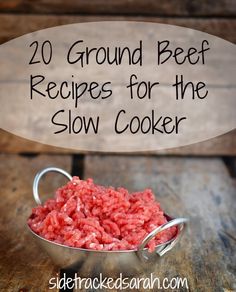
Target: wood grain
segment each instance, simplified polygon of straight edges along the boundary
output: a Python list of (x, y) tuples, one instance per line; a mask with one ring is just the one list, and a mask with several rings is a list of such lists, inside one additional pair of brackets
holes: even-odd
[(61, 0), (57, 1), (41, 0), (36, 1), (24, 0), (2, 0), (0, 3), (0, 10), (4, 12), (16, 12), (39, 13), (48, 13), (63, 14), (67, 13), (78, 14), (130, 14), (153, 15), (166, 16), (170, 15), (175, 16), (233, 16), (236, 12), (236, 8), (235, 1), (231, 0), (226, 0), (214, 1), (210, 0), (206, 1), (198, 1), (196, 0), (192, 1), (184, 0), (178, 1), (172, 0), (168, 1), (162, 0), (157, 1), (153, 0), (112, 0), (108, 1), (102, 0), (89, 0), (91, 1), (82, 0), (78, 1), (68, 0), (66, 2)]
[[(0, 206), (0, 211), (1, 215), (0, 222), (0, 246), (1, 260), (0, 271), (1, 277), (0, 286), (0, 290), (8, 292), (17, 291), (32, 291), (43, 292), (48, 291), (48, 280), (58, 272), (46, 254), (40, 250), (33, 240), (27, 229), (26, 222), (32, 208), (37, 204), (33, 201), (32, 190), (32, 183), (34, 175), (40, 170), (45, 167), (53, 165), (63, 168), (70, 172), (71, 170), (71, 158), (68, 156), (50, 156), (42, 155), (34, 157), (23, 157), (16, 155), (2, 155), (0, 157), (0, 187), (2, 196)], [(40, 188), (40, 192), (49, 196), (48, 193), (65, 183), (65, 178), (59, 175), (54, 174), (52, 179), (49, 180), (50, 176), (46, 178)]]
[[(236, 19), (210, 19), (174, 18), (167, 18), (151, 17), (147, 18), (143, 17), (124, 17), (94, 16), (86, 16), (62, 15), (58, 16), (54, 15), (25, 15), (2, 14), (0, 17), (0, 43), (29, 32), (53, 26), (78, 22), (109, 20), (126, 20), (149, 21), (167, 23), (189, 27), (207, 32), (224, 38), (234, 42), (236, 41), (235, 35), (236, 25)], [(236, 151), (235, 143), (236, 143), (235, 135), (235, 131), (233, 132), (211, 140), (189, 146), (157, 152), (164, 154), (192, 154), (197, 155), (201, 154), (206, 155), (235, 155)], [(47, 146), (40, 144), (31, 142), (5, 133), (1, 131), (0, 150), (4, 152), (14, 153), (23, 152), (55, 152), (59, 152), (63, 153), (68, 152), (68, 150)]]
[(236, 209), (235, 202), (236, 187), (235, 182), (229, 177), (227, 169), (221, 160), (217, 158), (208, 159), (184, 158), (145, 157), (107, 156), (90, 155), (85, 158), (85, 177), (93, 177), (96, 183), (117, 186), (123, 186), (132, 191), (141, 190), (145, 188), (152, 188), (165, 211), (172, 216), (187, 216), (190, 220), (189, 229), (177, 248), (162, 259), (156, 273), (161, 279), (165, 277), (171, 278), (175, 276), (188, 277), (190, 291), (233, 291), (235, 283), (235, 265), (236, 261), (235, 244), (235, 225), (234, 221)]
[[(218, 155), (223, 156), (236, 156), (236, 129), (234, 131), (212, 139), (198, 143), (187, 146), (177, 148), (161, 150), (153, 152), (152, 153), (163, 155), (191, 155), (195, 156), (199, 155), (210, 156), (214, 156)], [(82, 153), (79, 151), (51, 146), (31, 141), (14, 135), (5, 131), (0, 130), (0, 152), (5, 153), (44, 153)]]
[[(187, 277), (191, 291), (233, 291), (235, 281), (235, 222), (234, 218), (236, 210), (235, 202), (236, 186), (235, 181), (231, 178), (222, 160), (217, 158), (186, 158), (146, 156), (96, 155), (89, 155), (85, 157), (84, 168), (84, 177), (93, 177), (96, 183), (117, 186), (123, 186), (132, 191), (140, 190), (148, 187), (152, 188), (165, 211), (173, 216), (185, 216), (190, 218), (190, 225), (185, 236), (174, 250), (161, 259), (156, 274), (161, 280), (165, 277)], [(0, 270), (1, 276), (0, 289), (4, 291), (48, 291), (48, 282), (49, 278), (56, 275), (57, 270), (47, 256), (37, 246), (32, 240), (25, 227), (26, 220), (34, 204), (31, 190), (33, 177), (38, 170), (49, 165), (55, 165), (71, 171), (71, 157), (66, 155), (42, 155), (27, 157), (16, 155), (1, 154), (0, 159), (1, 190), (4, 195), (0, 205), (1, 218), (0, 225), (1, 237), (0, 250), (2, 257)], [(40, 193), (48, 195), (60, 185), (64, 183), (64, 178), (55, 175), (51, 178), (46, 178), (40, 188)]]
[(212, 34), (232, 42), (236, 43), (236, 37), (235, 33), (236, 27), (236, 19), (219, 18), (221, 19), (213, 18), (187, 18), (155, 17), (125, 16), (90, 16), (68, 15), (38, 15), (16, 14), (0, 14), (0, 43), (8, 41), (11, 39), (33, 31), (50, 27), (55, 26), (73, 23), (86, 22), (105, 21), (114, 20), (142, 21), (175, 25), (182, 26), (198, 30)]

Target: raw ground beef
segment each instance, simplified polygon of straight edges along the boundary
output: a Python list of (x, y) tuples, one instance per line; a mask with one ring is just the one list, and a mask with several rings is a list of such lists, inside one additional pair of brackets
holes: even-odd
[[(93, 179), (81, 180), (77, 177), (73, 177), (72, 181), (57, 190), (54, 199), (47, 200), (44, 205), (34, 208), (28, 222), (29, 225), (34, 232), (46, 239), (54, 242), (73, 247), (97, 250), (129, 250), (136, 249), (146, 235), (157, 227), (167, 222), (163, 212), (150, 189), (147, 189), (142, 192), (129, 193), (126, 189), (120, 188), (106, 187), (94, 184)], [(156, 245), (170, 240), (176, 233), (176, 227), (172, 227), (162, 232), (149, 242), (147, 246), (151, 252), (154, 250)]]

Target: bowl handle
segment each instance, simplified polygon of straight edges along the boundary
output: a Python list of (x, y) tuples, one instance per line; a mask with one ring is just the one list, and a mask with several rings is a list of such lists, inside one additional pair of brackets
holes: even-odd
[(68, 178), (70, 180), (72, 180), (72, 176), (68, 173), (62, 169), (54, 167), (48, 167), (37, 173), (34, 179), (33, 186), (33, 195), (35, 200), (38, 205), (41, 205), (42, 203), (39, 196), (38, 189), (39, 182), (42, 176), (47, 173), (50, 172), (57, 172), (62, 174)]
[(140, 258), (145, 258), (143, 259), (148, 260), (148, 258), (143, 252), (144, 249), (150, 240), (154, 238), (157, 234), (171, 227), (179, 225), (180, 226), (176, 238), (165, 245), (166, 244), (164, 244), (162, 249), (158, 251), (157, 250), (153, 251), (159, 255), (159, 256), (163, 256), (164, 254), (172, 249), (180, 239), (182, 235), (188, 221), (188, 219), (186, 218), (175, 218), (160, 226), (155, 229), (146, 236), (138, 247), (137, 251)]

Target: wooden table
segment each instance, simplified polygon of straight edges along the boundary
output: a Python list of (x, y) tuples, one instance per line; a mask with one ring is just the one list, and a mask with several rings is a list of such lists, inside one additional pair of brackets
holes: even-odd
[[(5, 292), (32, 291), (38, 292), (53, 291), (48, 289), (48, 280), (57, 275), (58, 271), (46, 254), (40, 250), (31, 237), (26, 228), (26, 220), (35, 204), (32, 195), (32, 183), (35, 173), (45, 167), (55, 165), (84, 178), (93, 177), (96, 183), (125, 187), (132, 191), (151, 187), (166, 211), (173, 216), (185, 216), (190, 218), (190, 223), (186, 234), (179, 245), (165, 257), (155, 275), (161, 277), (187, 277), (190, 291), (223, 291), (227, 292), (236, 290), (236, 249), (235, 245), (236, 237), (235, 200), (236, 194), (235, 169), (236, 141), (236, 130), (222, 136), (189, 146), (160, 151), (157, 153), (166, 156), (144, 155), (135, 156), (103, 155), (82, 155), (75, 151), (57, 148), (25, 140), (0, 130), (0, 181), (1, 196), (0, 211), (0, 256), (0, 290)], [(0, 4), (0, 43), (33, 31), (59, 25), (81, 22), (112, 20), (148, 21), (183, 26), (203, 31), (236, 43), (236, 0), (207, 1), (198, 1), (114, 0), (110, 1), (100, 0), (80, 1), (66, 0), (53, 1), (45, 0), (32, 1), (24, 0), (2, 0)], [(65, 183), (65, 179), (59, 175), (48, 175), (40, 186), (40, 192), (50, 196), (57, 187)]]
[[(0, 154), (0, 186), (2, 197), (0, 207), (1, 219), (0, 226), (1, 244), (0, 242), (1, 264), (0, 273), (1, 277), (0, 286), (0, 291), (56, 291), (48, 289), (48, 282), (58, 271), (49, 258), (33, 241), (26, 228), (26, 221), (34, 204), (32, 193), (32, 181), (36, 172), (45, 167), (54, 165), (85, 178), (93, 177), (96, 183), (107, 185), (123, 186), (132, 191), (141, 190), (148, 187), (152, 188), (166, 212), (174, 216), (187, 216), (190, 220), (189, 227), (180, 244), (172, 251), (164, 257), (156, 274), (161, 279), (165, 277), (187, 277), (190, 291), (235, 291), (236, 287), (235, 273), (236, 269), (236, 224), (235, 220), (236, 208), (235, 202), (236, 194), (236, 182), (230, 175), (223, 161), (219, 158), (162, 157), (155, 156), (95, 155), (28, 155)], [(40, 193), (50, 196), (57, 187), (65, 183), (65, 178), (55, 174), (51, 174), (45, 177), (40, 185)]]
[[(222, 0), (218, 1), (208, 0), (193, 1), (183, 0), (179, 1), (135, 0), (110, 0), (108, 4), (105, 0), (76, 1), (72, 0), (63, 1), (61, 0), (54, 1), (44, 0), (31, 1), (27, 0), (1, 0), (0, 5), (0, 44), (27, 33), (55, 26), (84, 22), (99, 21), (138, 21), (168, 24), (186, 27), (205, 32), (222, 38), (233, 43), (236, 43), (236, 0)], [(173, 149), (164, 149), (157, 152), (163, 154), (186, 155), (236, 155), (236, 129), (226, 134), (204, 142)], [(61, 153), (62, 150), (42, 144), (30, 142), (8, 133), (0, 129), (0, 150), (5, 153), (34, 152)], [(72, 151), (63, 150), (63, 153), (67, 153)]]

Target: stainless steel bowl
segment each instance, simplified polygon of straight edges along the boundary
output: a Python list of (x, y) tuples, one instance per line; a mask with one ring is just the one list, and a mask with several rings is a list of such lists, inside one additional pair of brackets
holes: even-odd
[[(29, 229), (36, 241), (48, 254), (56, 265), (61, 269), (68, 269), (79, 273), (79, 277), (98, 277), (101, 272), (104, 277), (119, 276), (121, 272), (123, 275), (130, 276), (140, 274), (146, 271), (151, 272), (152, 267), (160, 258), (162, 256), (173, 248), (180, 239), (186, 226), (188, 219), (184, 218), (172, 218), (165, 214), (168, 221), (167, 223), (160, 226), (147, 235), (139, 246), (137, 250), (111, 251), (99, 251), (87, 249), (70, 247), (47, 240), (37, 234), (28, 226)], [(157, 245), (154, 252), (150, 253), (146, 247), (147, 243), (160, 232), (173, 226), (177, 226), (178, 228), (176, 235), (170, 241)], [(58, 172), (66, 176), (67, 178), (72, 179), (71, 175), (61, 169), (52, 167), (43, 170), (36, 175), (33, 184), (33, 192), (34, 198), (37, 204), (41, 204), (38, 192), (38, 185), (41, 178), (46, 173), (51, 171)]]

